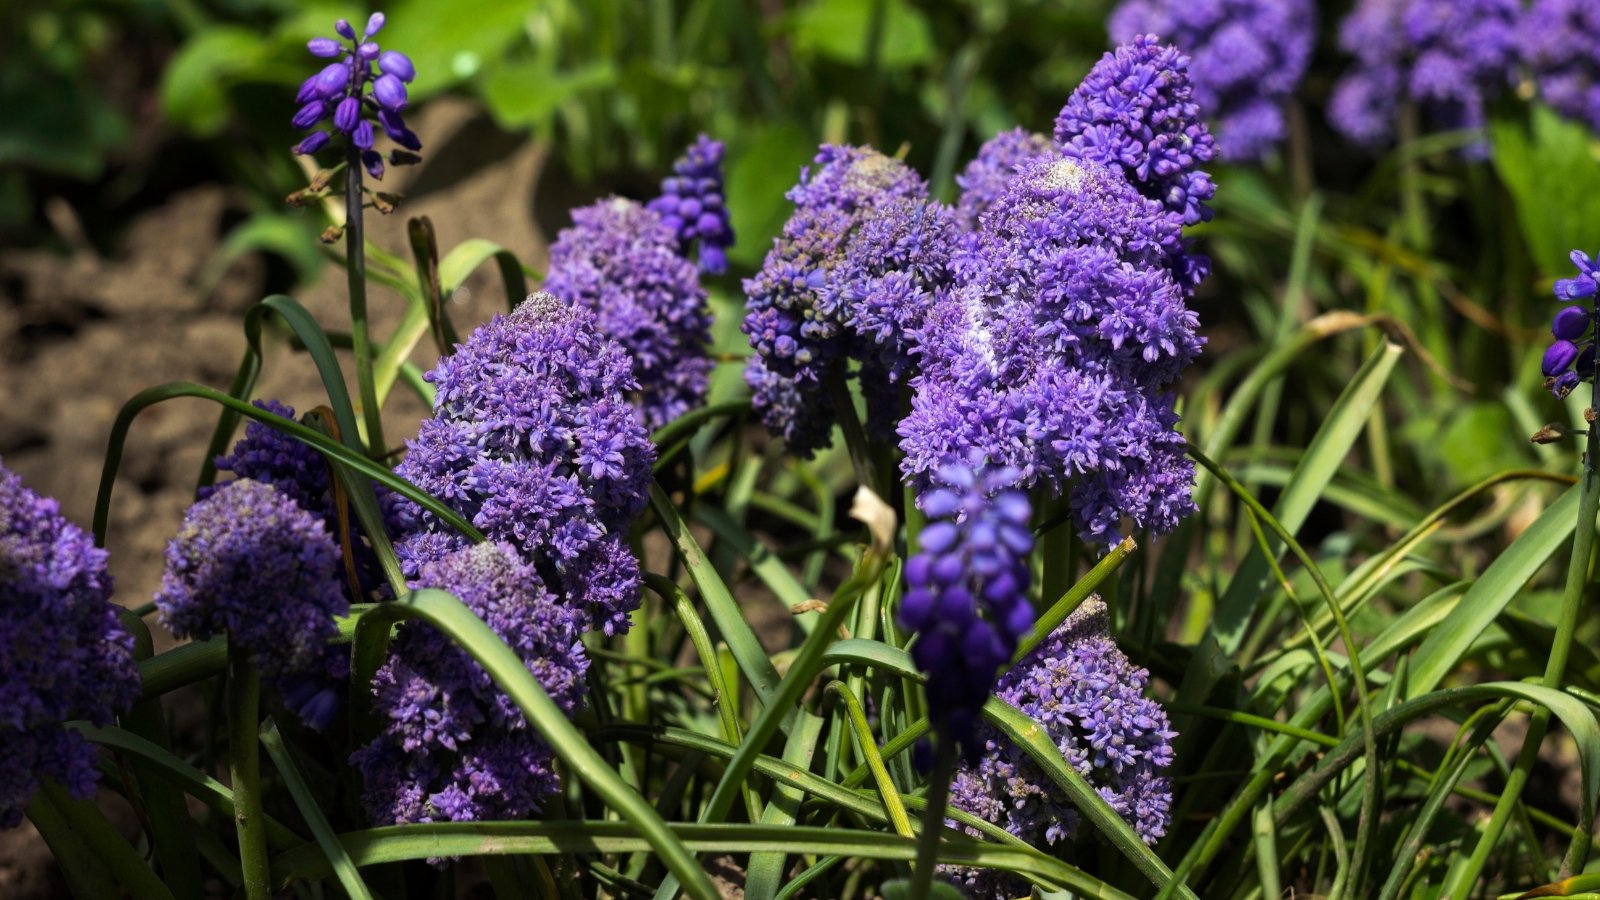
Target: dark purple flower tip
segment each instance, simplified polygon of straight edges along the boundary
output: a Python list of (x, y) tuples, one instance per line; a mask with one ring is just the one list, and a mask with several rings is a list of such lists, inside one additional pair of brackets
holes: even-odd
[(328, 132), (318, 131), (309, 135), (294, 146), (293, 152), (298, 155), (308, 155), (316, 153), (329, 143), (330, 138)]
[(379, 121), (388, 137), (406, 149), (413, 151), (419, 151), (422, 145), (418, 137), (406, 127), (401, 117), (398, 113), (385, 109), (379, 109), (378, 114)]
[(302, 107), (293, 118), (291, 123), (294, 128), (302, 130), (310, 128), (327, 116), (327, 105), (321, 100), (313, 100)]
[(362, 154), (362, 161), (368, 173), (376, 180), (381, 180), (385, 171), (383, 157), (378, 152), (371, 150), (364, 150)]
[(1543, 356), (1542, 365), (1542, 373), (1547, 377), (1553, 377), (1568, 369), (1577, 358), (1580, 352), (1577, 347), (1571, 340), (1557, 340), (1551, 344)]
[(383, 53), (378, 60), (378, 67), (381, 73), (394, 75), (403, 82), (409, 83), (415, 78), (415, 69), (411, 60), (405, 54), (391, 50)]
[(366, 26), (364, 36), (369, 38), (376, 35), (384, 27), (386, 20), (385, 14), (379, 12), (375, 12), (370, 16)]
[(1595, 345), (1591, 344), (1583, 349), (1578, 358), (1575, 365), (1576, 373), (1583, 377), (1592, 375), (1595, 370), (1595, 363), (1596, 349)]
[(341, 100), (334, 112), (333, 121), (336, 128), (345, 133), (351, 133), (361, 119), (361, 103), (359, 98), (351, 96)]
[(348, 83), (349, 79), (349, 65), (343, 62), (336, 62), (326, 66), (315, 78), (315, 87), (318, 97), (329, 98), (341, 92)]
[(314, 74), (304, 81), (297, 92), (295, 100), (296, 104), (304, 104), (314, 99), (318, 99), (321, 95), (319, 83), (320, 74)]
[(1581, 338), (1588, 330), (1591, 318), (1589, 310), (1581, 306), (1567, 306), (1558, 311), (1554, 317), (1551, 331), (1556, 338), (1569, 341), (1575, 341)]
[(342, 36), (348, 39), (355, 39), (355, 34), (354, 29), (347, 20), (341, 18), (335, 22), (335, 30)]
[(722, 248), (712, 245), (702, 245), (699, 249), (699, 261), (701, 269), (709, 275), (719, 275), (725, 272), (728, 266), (726, 254)]
[(395, 112), (403, 110), (407, 104), (407, 92), (403, 82), (394, 74), (385, 74), (377, 78), (373, 87), (373, 95), (381, 106)]
[(374, 134), (371, 121), (363, 118), (356, 125), (351, 134), (352, 143), (360, 150), (367, 150), (372, 147), (374, 140)]
[(311, 39), (308, 43), (308, 49), (313, 56), (324, 58), (331, 58), (339, 55), (343, 48), (339, 42), (329, 38), (320, 37)]
[(1549, 389), (1556, 398), (1563, 399), (1576, 389), (1580, 382), (1580, 376), (1575, 371), (1568, 371), (1549, 381)]

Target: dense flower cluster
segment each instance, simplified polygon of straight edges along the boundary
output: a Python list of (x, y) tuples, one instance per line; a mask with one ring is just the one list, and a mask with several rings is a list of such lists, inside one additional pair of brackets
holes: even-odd
[[(1546, 385), (1557, 397), (1565, 397), (1583, 381), (1594, 381), (1596, 348), (1591, 330), (1596, 310), (1579, 303), (1559, 310), (1553, 318), (1551, 331), (1555, 339), (1545, 352), (1542, 362), (1542, 370), (1547, 380)], [(1571, 259), (1579, 271), (1578, 277), (1556, 281), (1554, 293), (1561, 302), (1588, 301), (1594, 307), (1600, 288), (1600, 264), (1581, 251), (1573, 250)]]
[[(1433, 125), (1443, 129), (1475, 128), (1484, 124), (1485, 104), (1510, 83), (1517, 60), (1516, 25), (1519, 12), (1518, 0), (1361, 0), (1340, 28), (1340, 47), (1357, 58), (1355, 66), (1340, 79), (1331, 98), (1328, 112), (1331, 124), (1353, 142), (1370, 147), (1381, 146), (1393, 138), (1402, 100), (1407, 98), (1418, 105)], [(1483, 154), (1488, 148), (1479, 144), (1471, 153)]]
[(1520, 51), (1536, 80), (1542, 98), (1563, 115), (1587, 124), (1592, 130), (1600, 131), (1600, 5), (1588, 0), (1535, 0), (1519, 22)]
[(133, 638), (122, 626), (111, 600), (112, 587), (104, 550), (95, 546), (90, 536), (60, 515), (59, 504), (30, 490), (0, 462), (0, 748), (0, 830), (17, 826), (43, 778), (57, 780), (73, 797), (88, 798), (98, 778), (96, 749), (62, 723), (79, 718), (103, 727), (132, 704), (139, 693), (139, 673), (133, 658)]
[(827, 383), (853, 358), (861, 361), (869, 408), (881, 411), (868, 422), (878, 434), (889, 433), (916, 333), (948, 276), (948, 258), (958, 232), (948, 209), (928, 199), (926, 184), (905, 164), (865, 148), (824, 146), (787, 196), (797, 207), (755, 277), (744, 282), (748, 311), (742, 326), (757, 354), (745, 371), (755, 407), (770, 430), (781, 434), (792, 453), (806, 458), (825, 445), (837, 416)]
[(1026, 495), (1015, 487), (1019, 473), (1010, 469), (985, 469), (981, 465), (951, 464), (940, 469), (940, 487), (921, 496), (919, 504), (931, 522), (920, 534), (921, 551), (907, 562), (905, 572), (907, 590), (898, 609), (901, 626), (918, 634), (910, 652), (919, 669), (929, 674), (925, 692), (938, 729), (973, 753), (981, 747), (971, 739), (981, 708), (991, 693), (997, 670), (1015, 654), (1020, 639), (1033, 625), (1035, 615), (1026, 591), (1029, 581), (1028, 556), (1034, 541), (1028, 524), (1031, 511)]
[(1194, 100), (1213, 129), (1219, 149), (1228, 160), (1255, 161), (1264, 158), (1283, 140), (1287, 132), (1283, 107), (1296, 90), (1307, 69), (1316, 38), (1316, 13), (1312, 0), (1124, 0), (1108, 20), (1108, 33), (1115, 42), (1128, 42), (1143, 34), (1156, 34), (1189, 55)]
[[(477, 330), (425, 376), (437, 389), (433, 416), (424, 421), (395, 472), (453, 507), (492, 540), (512, 545), (562, 605), (572, 610), (580, 628), (599, 628), (610, 634), (626, 631), (628, 614), (638, 606), (640, 571), (627, 543), (627, 528), (646, 502), (656, 452), (626, 395), (639, 387), (626, 351), (597, 331), (593, 314), (544, 292), (530, 296), (508, 316), (497, 316)], [(417, 577), (422, 565), (468, 543), (450, 526), (406, 499), (391, 496), (389, 514), (399, 539), (395, 545), (407, 577)]]
[(1053, 135), (1069, 158), (1118, 167), (1143, 194), (1182, 216), (1184, 225), (1210, 220), (1212, 212), (1206, 203), (1215, 194), (1215, 186), (1201, 166), (1216, 158), (1216, 142), (1203, 121), (1188, 71), (1189, 57), (1151, 35), (1141, 35), (1109, 52), (1093, 67), (1059, 113)]
[(1025, 164), (985, 217), (983, 229), (964, 243), (952, 266), (958, 275), (947, 299), (934, 308), (922, 333), (921, 364), (910, 414), (900, 424), (905, 473), (921, 486), (936, 484), (942, 466), (977, 452), (993, 464), (1018, 469), (1023, 486), (1041, 486), (1065, 496), (1085, 541), (1112, 542), (1124, 517), (1156, 532), (1166, 532), (1192, 510), (1193, 467), (1185, 452), (1168, 388), (1202, 346), (1197, 320), (1171, 267), (1173, 249), (1181, 247), (1179, 218), (1141, 195), (1116, 170), (1069, 159), (1043, 159)]
[(677, 233), (656, 213), (630, 200), (613, 197), (572, 212), (573, 226), (561, 232), (552, 247), (544, 289), (566, 301), (592, 310), (599, 333), (617, 341), (632, 358), (646, 426), (655, 430), (703, 402), (712, 365), (709, 352), (711, 317), (695, 266), (677, 253)]
[(1057, 152), (1049, 138), (1020, 128), (1000, 132), (983, 144), (974, 158), (955, 179), (961, 190), (955, 213), (957, 221), (963, 230), (970, 232), (978, 229), (982, 214), (1000, 195), (1021, 164)]
[[(528, 723), (519, 709), (464, 650), (426, 623), (407, 623), (398, 630), (389, 658), (374, 678), (374, 710), (380, 722), (377, 738), (351, 756), (365, 778), (364, 803), (375, 821), (387, 824), (420, 822), (522, 819), (535, 814), (559, 786), (552, 750)], [(582, 702), (587, 664), (576, 616), (547, 587), (536, 567), (520, 561), (517, 549), (507, 544), (486, 543), (459, 549), (422, 566), (412, 585), (445, 589), (455, 594), (511, 647), (559, 707), (570, 715)]]
[[(1144, 695), (1149, 672), (1132, 664), (1110, 637), (1107, 609), (1097, 597), (1091, 597), (1022, 661), (1000, 679), (996, 696), (1041, 723), (1061, 754), (1149, 844), (1163, 835), (1170, 823), (1171, 783), (1161, 772), (1172, 764), (1172, 732), (1162, 706)], [(959, 768), (951, 784), (951, 806), (1001, 826), (1041, 849), (1073, 838), (1080, 817), (1050, 777), (1007, 738), (985, 724), (981, 736), (986, 742), (982, 758)], [(945, 874), (970, 889), (975, 897), (1017, 897), (1009, 876), (998, 871), (951, 868)]]
[(161, 585), (154, 598), (166, 626), (178, 637), (205, 638), (226, 632), (231, 642), (249, 653), (266, 679), (283, 689), (291, 706), (313, 727), (324, 727), (338, 705), (333, 687), (343, 679), (348, 656), (327, 644), (338, 632), (333, 618), (349, 612), (341, 550), (319, 517), (301, 507), (288, 493), (253, 479), (238, 479), (222, 484), (189, 509), (177, 535), (169, 542)]
[[(343, 41), (330, 38), (314, 38), (307, 45), (313, 56), (326, 59), (342, 57), (303, 82), (295, 100), (301, 106), (291, 121), (295, 129), (312, 129), (331, 117), (335, 131), (346, 136), (361, 153), (363, 164), (372, 176), (381, 179), (384, 169), (382, 156), (372, 149), (375, 137), (372, 114), (389, 138), (407, 151), (419, 151), (422, 143), (405, 124), (401, 115), (408, 102), (406, 85), (415, 78), (415, 67), (409, 58), (398, 51), (383, 51), (372, 39), (384, 25), (385, 15), (374, 12), (359, 39), (348, 21), (340, 18), (334, 27)], [(293, 152), (311, 155), (327, 146), (333, 134), (319, 128), (300, 141)]]
[(649, 208), (659, 214), (678, 237), (681, 252), (686, 256), (692, 246), (695, 250), (701, 270), (712, 275), (722, 274), (727, 268), (726, 249), (735, 242), (730, 217), (724, 201), (723, 170), (724, 145), (702, 134), (674, 164), (673, 173), (661, 183), (662, 194), (649, 202)]

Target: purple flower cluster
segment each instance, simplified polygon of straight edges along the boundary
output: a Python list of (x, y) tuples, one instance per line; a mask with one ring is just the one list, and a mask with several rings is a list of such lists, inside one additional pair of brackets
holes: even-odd
[(1593, 130), (1600, 132), (1600, 6), (1589, 0), (1535, 0), (1518, 23), (1520, 51), (1531, 70), (1543, 99), (1563, 115), (1586, 124)]
[(1182, 246), (1180, 218), (1140, 194), (1117, 170), (1064, 158), (1045, 159), (1025, 164), (984, 218), (984, 227), (965, 241), (952, 264), (957, 277), (946, 299), (934, 307), (920, 336), (921, 372), (915, 379), (911, 413), (899, 424), (904, 472), (923, 489), (938, 484), (943, 465), (978, 453), (993, 465), (1018, 469), (1022, 485), (1065, 496), (1085, 541), (1113, 542), (1125, 516), (1139, 527), (1165, 533), (1192, 510), (1193, 465), (1186, 457), (1169, 388), (1203, 344), (1172, 263)]
[(1220, 151), (1228, 159), (1249, 162), (1265, 158), (1287, 134), (1283, 106), (1299, 87), (1315, 44), (1316, 16), (1312, 0), (1124, 0), (1108, 20), (1108, 31), (1114, 42), (1128, 42), (1143, 34), (1156, 34), (1189, 55), (1194, 102), (1212, 125)]
[(756, 276), (744, 282), (748, 309), (742, 327), (757, 354), (745, 371), (755, 407), (769, 430), (781, 434), (792, 453), (806, 458), (825, 445), (838, 415), (830, 394), (829, 379), (843, 378), (850, 359), (859, 360), (869, 407), (869, 426), (878, 434), (890, 434), (918, 328), (948, 279), (948, 259), (958, 233), (949, 209), (928, 199), (926, 183), (903, 163), (866, 148), (825, 146), (787, 195), (796, 208)]
[(1203, 121), (1188, 71), (1189, 58), (1151, 35), (1142, 35), (1104, 55), (1074, 92), (1056, 119), (1054, 137), (1069, 158), (1120, 168), (1141, 193), (1182, 216), (1186, 226), (1211, 219), (1212, 212), (1206, 203), (1215, 194), (1215, 186), (1201, 166), (1216, 158), (1216, 142)]
[(727, 268), (726, 249), (735, 242), (730, 217), (724, 202), (723, 169), (724, 145), (702, 134), (673, 165), (673, 175), (662, 180), (661, 195), (648, 202), (649, 208), (659, 214), (677, 236), (681, 251), (686, 257), (691, 246), (695, 249), (701, 270), (712, 275), (722, 274)]
[[(535, 814), (559, 786), (552, 751), (511, 700), (464, 650), (425, 623), (406, 623), (398, 630), (389, 658), (374, 678), (375, 711), (380, 722), (377, 738), (351, 756), (365, 778), (364, 803), (375, 821), (387, 824), (423, 822), (523, 819)], [(423, 565), (412, 585), (450, 590), (508, 644), (561, 709), (570, 714), (582, 703), (587, 663), (576, 615), (547, 586), (537, 567), (521, 561), (517, 547), (493, 542), (464, 547)]]
[(122, 627), (111, 599), (112, 581), (106, 570), (106, 551), (95, 546), (90, 536), (61, 516), (57, 502), (28, 490), (17, 475), (0, 463), (0, 748), (0, 830), (17, 826), (44, 777), (60, 782), (74, 798), (89, 798), (98, 779), (97, 749), (61, 723), (80, 718), (104, 727), (136, 700), (140, 675), (133, 659), (133, 637)]
[(955, 211), (956, 221), (965, 232), (978, 230), (982, 215), (999, 197), (1021, 164), (1058, 153), (1050, 138), (1019, 128), (1000, 132), (983, 144), (976, 156), (955, 179), (961, 191)]
[(1579, 303), (1561, 308), (1553, 318), (1551, 331), (1555, 339), (1545, 352), (1542, 363), (1547, 388), (1558, 397), (1563, 398), (1578, 386), (1581, 381), (1593, 381), (1595, 376), (1596, 350), (1591, 326), (1600, 307), (1600, 264), (1583, 252), (1574, 249), (1570, 257), (1580, 273), (1574, 278), (1557, 280), (1554, 292), (1561, 302), (1588, 301), (1589, 307)]
[[(498, 316), (477, 329), (425, 377), (437, 387), (433, 416), (424, 421), (395, 472), (450, 505), (492, 540), (512, 545), (583, 629), (599, 628), (609, 635), (625, 631), (640, 594), (639, 567), (627, 544), (627, 528), (645, 504), (656, 452), (626, 395), (639, 388), (626, 351), (598, 332), (593, 314), (544, 292), (532, 295), (507, 316)], [(407, 577), (416, 578), (423, 564), (468, 544), (448, 525), (411, 502), (391, 495), (389, 514), (399, 538), (396, 549)]]
[(941, 486), (919, 497), (919, 504), (931, 522), (920, 534), (921, 551), (905, 564), (906, 590), (898, 611), (899, 624), (918, 635), (910, 651), (918, 669), (928, 674), (926, 689), (929, 708), (935, 712), (935, 727), (973, 753), (980, 747), (970, 739), (999, 669), (1015, 653), (1019, 640), (1035, 622), (1027, 591), (1030, 576), (1027, 559), (1034, 542), (1028, 523), (1031, 511), (1027, 497), (1015, 487), (1019, 473), (1010, 469), (985, 469), (981, 465), (949, 464), (938, 473)]
[[(383, 157), (374, 150), (374, 118), (391, 140), (409, 152), (420, 150), (421, 142), (400, 117), (408, 102), (406, 85), (415, 78), (415, 67), (408, 57), (397, 51), (383, 51), (372, 39), (386, 23), (383, 13), (373, 13), (359, 39), (348, 21), (340, 18), (334, 27), (343, 41), (330, 38), (314, 38), (307, 44), (312, 56), (327, 59), (343, 56), (303, 82), (295, 100), (301, 106), (291, 121), (295, 129), (313, 129), (331, 117), (335, 131), (344, 134), (361, 153), (363, 165), (374, 178), (381, 178), (384, 170)], [(327, 146), (333, 135), (318, 128), (294, 146), (295, 154), (313, 154)]]
[(338, 633), (334, 618), (349, 612), (341, 550), (319, 517), (301, 507), (288, 493), (250, 478), (223, 483), (189, 509), (177, 535), (169, 542), (161, 584), (154, 598), (166, 626), (178, 637), (207, 638), (226, 632), (230, 640), (250, 654), (265, 679), (283, 689), (290, 704), (311, 727), (325, 727), (338, 705), (333, 686), (344, 679), (348, 655), (327, 643)]
[[(1149, 844), (1163, 835), (1170, 823), (1171, 784), (1161, 773), (1173, 760), (1168, 716), (1158, 703), (1144, 696), (1149, 672), (1132, 664), (1111, 638), (1106, 607), (1097, 597), (1091, 597), (1019, 664), (1000, 679), (996, 696), (1040, 723), (1063, 756)], [(1080, 817), (1047, 773), (1008, 739), (985, 724), (979, 737), (986, 742), (981, 759), (959, 767), (951, 785), (951, 806), (998, 825), (1037, 847), (1053, 846), (1075, 837)], [(946, 868), (945, 874), (980, 897), (1017, 897), (1011, 876), (992, 870)]]
[(573, 226), (562, 231), (552, 247), (545, 289), (555, 296), (593, 311), (598, 332), (618, 342), (632, 358), (646, 426), (655, 430), (703, 402), (712, 365), (709, 353), (711, 318), (695, 266), (678, 253), (678, 233), (655, 212), (629, 200), (613, 197), (572, 212)]
[[(1434, 126), (1449, 130), (1475, 128), (1484, 124), (1485, 104), (1510, 83), (1518, 57), (1516, 31), (1519, 8), (1518, 0), (1361, 0), (1340, 28), (1339, 46), (1356, 57), (1356, 65), (1337, 82), (1329, 106), (1329, 122), (1355, 144), (1378, 148), (1392, 139), (1403, 99), (1416, 103)], [(1473, 155), (1486, 154), (1488, 146), (1480, 144), (1468, 151)]]

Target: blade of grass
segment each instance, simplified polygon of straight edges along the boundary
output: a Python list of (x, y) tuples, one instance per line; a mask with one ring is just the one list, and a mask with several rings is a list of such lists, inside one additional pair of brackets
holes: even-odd
[(267, 750), (296, 805), (333, 871), (341, 887), (350, 900), (373, 900), (373, 896), (356, 867), (340, 843), (336, 834), (296, 766), (273, 720), (269, 716), (260, 728), (260, 741)]

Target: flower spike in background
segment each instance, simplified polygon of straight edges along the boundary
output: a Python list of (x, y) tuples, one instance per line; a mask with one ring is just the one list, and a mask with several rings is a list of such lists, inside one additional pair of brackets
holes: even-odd
[(1579, 303), (1559, 309), (1553, 317), (1551, 329), (1554, 340), (1548, 347), (1541, 362), (1542, 373), (1546, 378), (1546, 387), (1558, 397), (1564, 398), (1583, 382), (1593, 382), (1595, 375), (1596, 347), (1591, 328), (1598, 312), (1594, 307), (1600, 283), (1600, 267), (1585, 253), (1574, 249), (1570, 257), (1579, 271), (1577, 277), (1557, 280), (1554, 290), (1555, 296), (1563, 302), (1589, 301), (1589, 306)]
[(422, 149), (420, 139), (406, 126), (401, 115), (408, 103), (407, 85), (415, 78), (415, 67), (409, 58), (399, 51), (383, 51), (372, 39), (382, 28), (386, 20), (382, 13), (372, 14), (360, 39), (347, 21), (340, 19), (335, 29), (345, 41), (318, 37), (307, 43), (311, 55), (322, 58), (340, 57), (304, 82), (295, 99), (301, 106), (291, 122), (297, 129), (308, 130), (331, 118), (333, 131), (315, 130), (293, 148), (297, 154), (314, 154), (328, 145), (334, 134), (341, 134), (359, 150), (362, 163), (373, 178), (381, 179), (384, 172), (383, 158), (374, 148), (374, 122), (400, 147), (412, 152)]
[(648, 208), (659, 214), (677, 236), (681, 251), (686, 257), (691, 247), (695, 251), (701, 271), (711, 275), (721, 275), (727, 268), (726, 250), (735, 242), (728, 210), (724, 201), (723, 144), (702, 134), (673, 165), (673, 174), (661, 182), (661, 195), (648, 202)]

